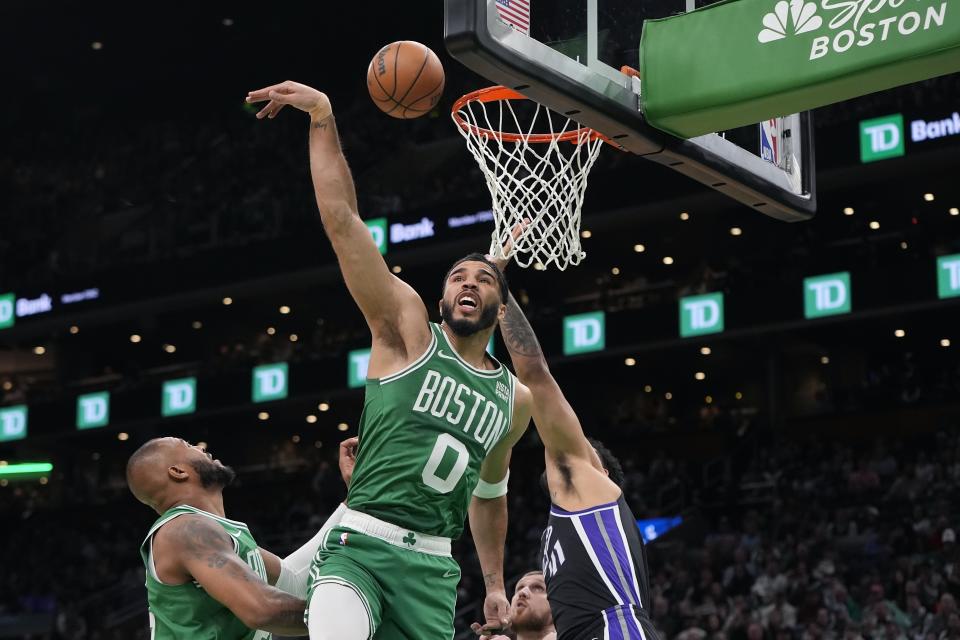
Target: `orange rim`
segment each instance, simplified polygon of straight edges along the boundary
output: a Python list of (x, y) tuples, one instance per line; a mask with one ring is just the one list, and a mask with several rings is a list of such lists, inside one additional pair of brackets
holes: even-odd
[(506, 133), (480, 127), (470, 124), (459, 114), (463, 107), (472, 102), (485, 103), (514, 100), (528, 100), (528, 98), (516, 91), (503, 86), (494, 86), (477, 90), (460, 97), (452, 106), (452, 115), (458, 126), (465, 131), (469, 131), (481, 137), (487, 137), (509, 142), (550, 143), (554, 141), (567, 142), (577, 142), (581, 140), (584, 133), (588, 133), (591, 140), (602, 140), (607, 143), (613, 144), (609, 138), (598, 132), (589, 128), (583, 127), (557, 134), (530, 134)]

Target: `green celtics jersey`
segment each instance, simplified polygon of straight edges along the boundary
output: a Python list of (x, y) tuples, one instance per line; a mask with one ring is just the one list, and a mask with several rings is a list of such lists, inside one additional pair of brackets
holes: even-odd
[(166, 511), (150, 529), (141, 547), (141, 555), (146, 567), (146, 583), (152, 640), (270, 640), (272, 634), (247, 628), (229, 609), (207, 594), (196, 581), (178, 585), (165, 585), (158, 580), (152, 555), (152, 538), (159, 528), (171, 520), (182, 515), (198, 515), (210, 518), (222, 526), (233, 540), (235, 551), (250, 567), (256, 574), (266, 581), (266, 570), (257, 545), (246, 524), (220, 517), (187, 505), (182, 505)]
[(403, 370), (379, 379), (367, 379), (364, 407), (360, 422), (358, 456), (347, 499), (348, 507), (402, 527), (430, 535), (457, 538), (461, 533), (472, 493), (478, 482), (481, 463), (491, 450), (510, 429), (514, 402), (514, 377), (503, 365), (489, 371), (476, 369), (462, 360), (439, 325), (431, 324), (431, 344), (423, 355)]

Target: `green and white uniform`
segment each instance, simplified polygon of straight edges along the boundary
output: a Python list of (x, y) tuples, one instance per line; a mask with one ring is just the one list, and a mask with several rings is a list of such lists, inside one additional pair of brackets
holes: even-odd
[(453, 620), (460, 570), (450, 555), (450, 539), (459, 538), (484, 458), (511, 429), (516, 379), (500, 364), (493, 370), (479, 370), (462, 360), (439, 325), (431, 324), (431, 342), (425, 353), (405, 369), (379, 379), (367, 378), (364, 408), (360, 423), (357, 460), (347, 498), (348, 512), (322, 543), (313, 565), (310, 599), (320, 584), (332, 583), (353, 588), (365, 603), (376, 640), (415, 638), (438, 640), (453, 637)]
[(257, 545), (246, 524), (220, 517), (187, 505), (182, 505), (168, 510), (153, 524), (141, 546), (141, 553), (146, 569), (146, 583), (151, 631), (151, 640), (270, 640), (272, 635), (266, 632), (249, 629), (226, 607), (206, 593), (197, 581), (176, 585), (165, 585), (158, 579), (152, 554), (153, 535), (165, 524), (182, 515), (197, 515), (209, 518), (222, 526), (231, 538), (236, 552), (258, 576), (267, 581), (265, 566)]

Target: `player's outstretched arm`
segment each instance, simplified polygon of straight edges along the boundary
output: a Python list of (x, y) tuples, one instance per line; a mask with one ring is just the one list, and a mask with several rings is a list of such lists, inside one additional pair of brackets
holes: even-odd
[(299, 636), (308, 634), (303, 619), (305, 601), (268, 585), (236, 554), (231, 538), (221, 526), (202, 516), (183, 515), (173, 520), (159, 530), (154, 539), (154, 552), (172, 570), (198, 582), (208, 594), (228, 608), (250, 629), (259, 629), (279, 634)]
[(324, 228), (337, 256), (347, 286), (362, 312), (373, 334), (375, 348), (370, 364), (372, 371), (385, 366), (384, 372), (371, 371), (374, 376), (390, 372), (391, 362), (381, 362), (376, 343), (416, 358), (429, 342), (430, 334), (425, 306), (414, 290), (390, 272), (368, 229), (359, 216), (354, 182), (341, 148), (332, 107), (328, 98), (324, 93), (303, 84), (288, 81), (249, 93), (247, 102), (270, 101), (258, 114), (258, 118), (273, 118), (287, 104), (308, 113), (311, 117), (309, 140), (311, 173), (317, 202)]
[(550, 371), (536, 335), (512, 293), (509, 297), (506, 313), (500, 324), (500, 329), (519, 380), (528, 387), (532, 395), (533, 418), (545, 447), (549, 455), (571, 455), (589, 457), (590, 445), (585, 436), (578, 418)]

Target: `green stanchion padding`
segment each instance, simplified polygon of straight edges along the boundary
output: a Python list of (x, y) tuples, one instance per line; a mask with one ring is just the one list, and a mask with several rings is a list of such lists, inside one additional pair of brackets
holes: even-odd
[(645, 22), (640, 45), (641, 103), (646, 119), (653, 126), (679, 137), (687, 138), (760, 122), (960, 70), (960, 0), (729, 0), (685, 14)]

